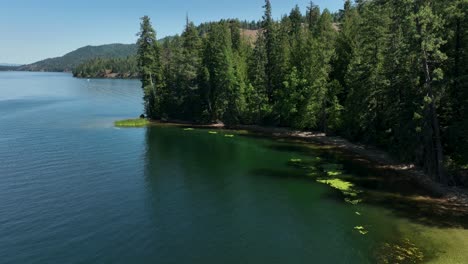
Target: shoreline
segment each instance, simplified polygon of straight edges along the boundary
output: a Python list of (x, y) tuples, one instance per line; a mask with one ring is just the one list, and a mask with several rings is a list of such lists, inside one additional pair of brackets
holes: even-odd
[(430, 179), (421, 168), (411, 163), (406, 163), (400, 162), (391, 157), (388, 153), (375, 147), (357, 143), (353, 143), (345, 139), (338, 136), (328, 136), (324, 133), (308, 131), (293, 130), (288, 128), (274, 127), (267, 127), (255, 125), (245, 125), (227, 126), (221, 123), (209, 124), (196, 124), (189, 122), (174, 120), (165, 122), (161, 121), (149, 121), (155, 125), (182, 127), (189, 127), (205, 129), (224, 129), (236, 131), (244, 130), (261, 136), (298, 140), (303, 143), (311, 143), (326, 147), (330, 147), (331, 150), (337, 151), (352, 159), (361, 165), (379, 170), (390, 171), (414, 181), (422, 188), (431, 193), (430, 197), (425, 197), (443, 206), (449, 205), (457, 207), (457, 210), (462, 210), (468, 213), (468, 190), (457, 187), (444, 186)]

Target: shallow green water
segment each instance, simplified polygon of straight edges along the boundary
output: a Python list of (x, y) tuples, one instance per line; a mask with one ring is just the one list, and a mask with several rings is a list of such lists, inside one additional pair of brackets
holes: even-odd
[[(426, 262), (443, 263), (463, 263), (466, 259), (467, 233), (462, 224), (458, 229), (446, 224), (436, 225), (420, 218), (416, 207), (414, 212), (373, 198), (367, 194), (374, 189), (391, 193), (396, 187), (388, 183), (371, 181), (374, 172), (359, 166), (336, 153), (325, 152), (313, 146), (222, 131), (215, 134), (207, 130), (164, 127), (152, 127), (144, 129), (118, 129), (113, 126), (114, 120), (135, 117), (141, 114), (141, 93), (138, 81), (74, 79), (67, 74), (0, 72), (0, 263), (373, 263), (389, 261), (404, 257), (402, 263)], [(344, 192), (317, 181), (318, 178), (330, 180), (338, 178), (353, 185)]]

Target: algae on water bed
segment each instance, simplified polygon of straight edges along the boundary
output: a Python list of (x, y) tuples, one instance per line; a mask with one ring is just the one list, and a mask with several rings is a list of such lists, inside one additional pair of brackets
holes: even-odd
[(354, 230), (358, 231), (360, 234), (364, 235), (368, 234), (368, 231), (362, 226), (357, 226), (353, 228), (355, 229)]
[(413, 243), (409, 239), (405, 239), (400, 242), (396, 243), (384, 243), (382, 247), (378, 251), (377, 257), (380, 263), (422, 263), (424, 260), (424, 255), (422, 251)]
[(327, 175), (330, 176), (338, 176), (342, 174), (344, 172), (340, 171), (327, 171)]
[(184, 131), (192, 131), (196, 129), (193, 128), (185, 128)]
[(302, 159), (297, 158), (293, 158), (289, 160), (291, 161), (289, 162), (296, 163), (302, 162)]
[(231, 134), (225, 134), (224, 136), (229, 138), (233, 138), (235, 136)]
[(347, 198), (343, 199), (346, 200), (344, 201), (353, 205), (356, 205), (362, 202), (362, 199), (354, 199)]
[(324, 179), (319, 179), (318, 182), (321, 183), (329, 185), (334, 188), (339, 190), (346, 194), (348, 193), (352, 194), (356, 194), (353, 191), (352, 187), (355, 186), (351, 183), (340, 179), (330, 179), (332, 180)]
[(353, 205), (357, 205), (358, 203), (362, 202), (362, 199), (358, 199), (357, 197), (358, 195), (361, 191), (355, 189), (353, 183), (349, 182), (342, 179), (336, 178), (334, 179), (318, 179), (317, 182), (329, 185), (329, 186), (340, 191), (346, 196), (344, 200), (346, 200), (344, 201)]
[(209, 134), (218, 134), (218, 132), (214, 131), (209, 131)]

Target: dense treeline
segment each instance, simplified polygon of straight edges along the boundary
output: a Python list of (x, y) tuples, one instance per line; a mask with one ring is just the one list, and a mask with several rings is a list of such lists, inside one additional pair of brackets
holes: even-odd
[(129, 56), (125, 58), (97, 58), (89, 60), (77, 66), (73, 71), (74, 77), (83, 78), (138, 78), (138, 67), (137, 60), (135, 56)]
[[(262, 22), (260, 21), (249, 21), (243, 20), (245, 21), (240, 21), (235, 19), (232, 19), (228, 20), (222, 20), (218, 22), (208, 22), (202, 23), (196, 27), (199, 34), (203, 35), (209, 32), (212, 25), (213, 24), (224, 23), (235, 20), (238, 25), (241, 29), (256, 30), (260, 29), (262, 26)], [(186, 22), (189, 23), (189, 21)]]
[(12, 66), (4, 65), (0, 65), (0, 71), (15, 71), (21, 66)]
[(68, 53), (61, 57), (47, 59), (27, 65), (20, 66), (17, 70), (24, 71), (35, 71), (58, 72), (71, 72), (79, 65), (89, 60), (97, 58), (125, 58), (129, 56), (135, 56), (137, 47), (135, 44), (107, 44), (109, 45), (93, 46), (89, 46), (83, 47), (69, 53)]
[(145, 112), (152, 119), (177, 119), (198, 122), (223, 122), (229, 125), (242, 124), (259, 124), (318, 130), (347, 137), (352, 140), (370, 143), (387, 149), (403, 160), (419, 163), (434, 180), (448, 184), (456, 183), (447, 168), (464, 168), (468, 163), (468, 101), (467, 18), (468, 0), (392, 0), (346, 1), (343, 9), (335, 15), (326, 10), (322, 11), (311, 2), (304, 15), (297, 6), (287, 15), (277, 21), (272, 18), (270, 1), (266, 0), (265, 11), (255, 43), (247, 42), (240, 33), (240, 23), (233, 19), (210, 24), (204, 35), (189, 21), (182, 35), (159, 44), (148, 17), (143, 17), (138, 42), (138, 62), (144, 90)]

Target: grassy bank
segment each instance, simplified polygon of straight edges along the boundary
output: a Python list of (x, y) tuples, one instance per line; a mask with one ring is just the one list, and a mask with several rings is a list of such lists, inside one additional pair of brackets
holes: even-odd
[(146, 120), (148, 119), (141, 118), (137, 118), (139, 119), (130, 119), (122, 120), (114, 122), (114, 125), (117, 127), (144, 127), (150, 124), (150, 121)]

